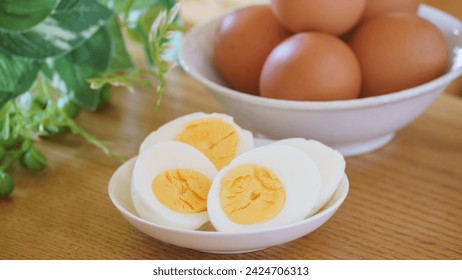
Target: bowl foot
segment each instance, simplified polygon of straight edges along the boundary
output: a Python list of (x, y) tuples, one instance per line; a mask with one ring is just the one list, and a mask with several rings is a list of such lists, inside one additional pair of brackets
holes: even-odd
[(334, 145), (331, 147), (337, 150), (343, 155), (346, 156), (353, 156), (362, 154), (373, 151), (382, 147), (392, 140), (395, 134), (391, 133), (386, 135), (370, 139), (363, 141), (353, 142), (348, 144), (340, 145)]

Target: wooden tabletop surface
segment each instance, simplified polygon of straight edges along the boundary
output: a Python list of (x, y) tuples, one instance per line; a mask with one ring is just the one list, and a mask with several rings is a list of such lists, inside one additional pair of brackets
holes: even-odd
[[(43, 172), (33, 173), (16, 166), (8, 172), (15, 178), (16, 187), (10, 198), (0, 201), (0, 259), (462, 259), (462, 98), (443, 93), (426, 113), (406, 128), (402, 129), (388, 145), (371, 153), (347, 158), (347, 172), (350, 182), (350, 192), (345, 202), (331, 220), (314, 232), (292, 242), (252, 253), (229, 255), (208, 254), (163, 243), (142, 233), (128, 223), (110, 202), (107, 190), (109, 179), (120, 164), (80, 138), (70, 135), (40, 142), (38, 146), (51, 162)], [(154, 110), (154, 94), (140, 89), (135, 95), (119, 89), (115, 94), (110, 106), (95, 113), (84, 112), (77, 119), (82, 126), (99, 138), (107, 141), (112, 148), (128, 159), (135, 155), (142, 140), (153, 130), (168, 121), (185, 114), (199, 111), (220, 112), (220, 108), (206, 92), (177, 67), (169, 76), (169, 88), (160, 109)]]

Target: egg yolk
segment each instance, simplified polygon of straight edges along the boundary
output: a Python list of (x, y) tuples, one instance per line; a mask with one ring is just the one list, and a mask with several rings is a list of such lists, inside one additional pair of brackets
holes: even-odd
[(228, 218), (236, 223), (243, 224), (254, 224), (266, 222), (274, 218), (282, 209), (285, 203), (286, 192), (283, 185), (274, 173), (262, 166), (250, 164), (246, 164), (234, 168), (223, 177), (221, 184), (220, 201), (224, 211)]
[(209, 118), (207, 119), (203, 119), (191, 122), (184, 129), (184, 130), (177, 135), (176, 140), (190, 145), (198, 149), (210, 159), (217, 169), (220, 169), (231, 161), (237, 153), (239, 142), (239, 138), (234, 127), (230, 124), (218, 118)]
[(212, 182), (206, 175), (190, 169), (171, 169), (163, 172), (156, 176), (152, 182), (152, 190), (154, 194), (161, 203), (168, 208), (174, 211), (187, 214), (194, 213), (199, 213), (207, 210), (207, 196)]

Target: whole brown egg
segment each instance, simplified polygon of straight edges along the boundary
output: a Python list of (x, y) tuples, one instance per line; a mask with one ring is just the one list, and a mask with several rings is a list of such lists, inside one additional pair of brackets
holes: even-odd
[(422, 84), (436, 78), (444, 73), (448, 60), (448, 47), (444, 36), (438, 28), (427, 20), (413, 14), (405, 13), (392, 13), (378, 16), (366, 21), (357, 28), (350, 39), (350, 44), (359, 61), (362, 74), (362, 97), (374, 96), (402, 90)]
[(337, 37), (326, 33), (316, 32), (303, 32), (291, 36), (276, 47), (269, 55), (263, 67), (260, 79), (260, 92), (262, 96), (271, 98), (304, 101), (324, 101), (353, 99), (359, 96), (361, 81), (359, 64), (354, 54), (347, 44)]
[(381, 14), (396, 12), (404, 12), (416, 14), (419, 6), (422, 1), (420, 0), (366, 0), (365, 10), (362, 16), (362, 20), (366, 20)]
[(292, 32), (317, 31), (329, 33), (335, 35), (341, 35), (353, 28), (360, 19), (365, 7), (366, 0), (348, 0), (350, 1), (341, 0), (272, 0), (271, 5), (275, 14), (282, 24)]
[(257, 95), (259, 94), (259, 77), (265, 60), (274, 47), (286, 38), (292, 34), (282, 26), (276, 18), (269, 5), (253, 5), (238, 9), (226, 15), (222, 20), (216, 33), (216, 41), (213, 54), (213, 62), (218, 71), (231, 88), (247, 93)]

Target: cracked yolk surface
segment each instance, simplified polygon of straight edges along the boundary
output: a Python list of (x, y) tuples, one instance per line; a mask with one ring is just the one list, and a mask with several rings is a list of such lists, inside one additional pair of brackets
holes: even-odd
[(207, 196), (212, 182), (206, 175), (190, 169), (175, 169), (165, 171), (156, 176), (152, 183), (152, 191), (159, 201), (165, 206), (174, 211), (182, 213), (199, 213), (207, 210)]
[(227, 164), (236, 156), (239, 144), (239, 138), (234, 127), (230, 124), (218, 118), (210, 118), (194, 121), (187, 125), (184, 130), (177, 135), (176, 140), (190, 145), (198, 149), (210, 159), (217, 169), (220, 169)]
[(236, 223), (243, 224), (253, 224), (262, 223), (270, 220), (276, 216), (284, 207), (286, 195), (284, 186), (276, 175), (271, 171), (262, 166), (251, 164), (246, 164), (234, 168), (224, 176), (221, 183), (220, 200), (222, 206), (225, 213), (229, 219)]

